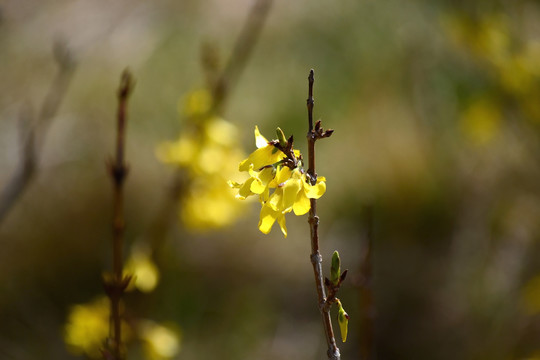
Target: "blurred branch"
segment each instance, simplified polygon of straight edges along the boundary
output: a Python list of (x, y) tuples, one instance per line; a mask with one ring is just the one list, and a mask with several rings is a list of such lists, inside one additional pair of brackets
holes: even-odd
[(58, 42), (54, 44), (53, 51), (54, 57), (58, 65), (58, 72), (44, 100), (37, 118), (32, 115), (31, 106), (28, 104), (23, 105), (20, 115), (19, 121), (20, 135), (20, 160), (16, 170), (8, 181), (6, 186), (0, 191), (0, 223), (1, 223), (28, 186), (35, 174), (39, 159), (39, 155), (47, 134), (47, 131), (54, 118), (67, 91), (70, 82), (73, 76), (75, 68), (75, 62), (72, 55), (64, 42)]
[[(340, 360), (340, 351), (336, 344), (335, 338), (330, 317), (330, 305), (335, 299), (335, 292), (327, 298), (325, 292), (322, 271), (322, 257), (319, 250), (319, 237), (318, 232), (319, 218), (317, 214), (317, 200), (311, 197), (310, 202), (310, 209), (308, 219), (310, 225), (311, 249), (311, 260), (313, 267), (317, 293), (319, 309), (322, 315), (323, 324), (328, 347), (327, 355), (330, 360)], [(315, 140), (328, 136), (322, 136), (323, 132), (319, 120), (314, 129), (313, 120), (313, 112), (314, 102), (313, 95), (314, 71), (311, 70), (308, 77), (309, 87), (307, 103), (308, 114), (309, 130), (307, 134), (309, 166), (307, 173), (312, 185), (316, 185), (317, 175), (315, 169)]]
[(270, 10), (273, 0), (258, 0), (254, 4), (238, 37), (231, 55), (226, 65), (218, 79), (212, 92), (213, 104), (212, 110), (216, 113), (222, 113), (224, 105), (232, 89), (236, 84), (248, 61), (254, 47), (258, 40), (263, 26)]
[[(130, 281), (130, 276), (123, 277), (123, 249), (125, 224), (124, 219), (123, 188), (124, 182), (128, 174), (128, 167), (125, 162), (125, 133), (127, 116), (127, 101), (134, 85), (132, 77), (129, 71), (125, 70), (122, 75), (120, 87), (118, 91), (118, 101), (116, 151), (115, 158), (109, 161), (107, 168), (113, 183), (113, 277), (105, 280), (105, 288), (111, 302), (111, 314), (110, 318), (112, 335), (112, 359), (119, 360), (125, 358), (122, 349), (121, 324), (120, 302), (124, 292)], [(111, 354), (105, 353), (104, 356), (106, 359), (111, 358)]]

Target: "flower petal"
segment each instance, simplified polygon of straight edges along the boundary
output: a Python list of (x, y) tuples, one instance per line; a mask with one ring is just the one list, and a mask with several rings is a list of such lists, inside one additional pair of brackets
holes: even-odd
[(278, 223), (285, 238), (287, 237), (287, 233), (286, 222), (285, 216), (282, 214), (280, 214), (277, 218)]
[(239, 166), (239, 171), (249, 171), (250, 165), (253, 165), (253, 169), (257, 170), (267, 165), (270, 165), (275, 163), (285, 156), (281, 151), (273, 151), (277, 148), (271, 145), (266, 146), (258, 149), (251, 153), (248, 158), (241, 162)]
[(255, 133), (256, 144), (257, 148), (262, 148), (268, 145), (268, 140), (263, 136), (261, 134), (257, 125), (255, 128), (254, 134)]
[(259, 229), (262, 233), (267, 234), (269, 233), (273, 225), (276, 220), (278, 213), (274, 211), (267, 205), (263, 205), (261, 209), (259, 225), (258, 224)]
[(280, 167), (279, 167), (276, 173), (276, 177), (277, 186), (280, 186), (281, 184), (286, 182), (287, 180), (291, 178), (292, 172), (290, 168), (286, 166), (282, 166)]
[(272, 209), (273, 210), (277, 212), (281, 212), (283, 208), (283, 188), (280, 187), (279, 186), (269, 198), (267, 203)]
[(310, 201), (308, 197), (306, 196), (305, 191), (299, 191), (295, 202), (293, 208), (294, 213), (298, 216), (306, 214), (310, 209), (311, 207)]
[(251, 185), (254, 180), (254, 178), (249, 178), (240, 188), (238, 192), (238, 195), (236, 195), (236, 198), (244, 200), (245, 199), (249, 196), (253, 194), (250, 190)]
[(326, 190), (326, 186), (325, 179), (324, 177), (319, 177), (317, 180), (316, 184), (314, 185), (313, 186), (306, 182), (304, 182), (304, 190), (308, 198), (318, 199), (319, 198), (324, 194)]
[(282, 207), (281, 211), (284, 213), (292, 210), (298, 194), (302, 188), (302, 179), (289, 179), (283, 187), (283, 194)]
[(262, 194), (268, 186), (268, 184), (272, 179), (274, 175), (274, 171), (273, 168), (266, 168), (259, 172), (258, 171), (254, 171), (251, 165), (249, 171), (250, 176), (256, 180), (252, 182), (250, 190), (256, 194)]

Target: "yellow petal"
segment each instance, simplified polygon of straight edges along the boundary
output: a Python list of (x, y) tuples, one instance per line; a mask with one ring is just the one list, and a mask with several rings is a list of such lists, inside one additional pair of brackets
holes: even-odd
[(282, 166), (277, 170), (276, 174), (276, 178), (277, 186), (279, 186), (283, 183), (284, 183), (289, 179), (291, 178), (292, 172), (290, 168), (286, 166)]
[(262, 148), (268, 145), (268, 140), (263, 136), (261, 134), (257, 125), (255, 128), (254, 134), (255, 132), (256, 146), (258, 148)]
[(275, 147), (271, 145), (266, 146), (258, 149), (251, 153), (248, 158), (240, 163), (239, 167), (239, 171), (249, 171), (250, 165), (253, 165), (253, 169), (257, 170), (267, 165), (270, 165), (275, 163), (285, 156), (281, 151), (275, 151)]
[(267, 186), (264, 191), (260, 194), (259, 199), (261, 203), (264, 203), (268, 201), (270, 195), (269, 194), (269, 187)]
[(282, 214), (280, 214), (277, 219), (279, 225), (283, 234), (284, 234), (285, 238), (287, 237), (287, 232), (285, 216)]
[(244, 183), (240, 189), (239, 188), (238, 194), (236, 197), (243, 200), (247, 198), (249, 196), (253, 194), (250, 190), (251, 185), (254, 180), (254, 178), (250, 178)]
[(277, 212), (281, 212), (283, 208), (283, 187), (282, 189), (281, 187), (276, 189), (267, 202), (270, 207), (273, 210)]
[(296, 200), (298, 194), (302, 188), (302, 179), (290, 179), (283, 185), (283, 193), (282, 208), (281, 210), (283, 213), (291, 211)]
[(295, 202), (293, 208), (294, 213), (298, 216), (306, 214), (310, 209), (311, 206), (309, 198), (306, 195), (304, 191), (299, 191)]
[(253, 171), (251, 167), (249, 171), (251, 177), (255, 179), (252, 183), (250, 188), (253, 193), (258, 194), (262, 194), (266, 189), (269, 182), (273, 177), (273, 168), (266, 168), (259, 172)]
[(312, 186), (306, 182), (304, 182), (304, 190), (308, 198), (318, 199), (324, 194), (326, 190), (326, 186), (325, 179), (324, 177), (319, 177), (317, 180), (316, 184)]
[(258, 224), (259, 229), (262, 233), (267, 234), (269, 233), (273, 225), (276, 220), (277, 216), (278, 213), (272, 210), (269, 206), (265, 205), (261, 208), (259, 226)]

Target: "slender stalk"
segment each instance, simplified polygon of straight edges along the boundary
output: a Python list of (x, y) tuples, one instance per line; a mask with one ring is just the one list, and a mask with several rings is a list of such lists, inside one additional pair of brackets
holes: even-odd
[[(338, 347), (337, 347), (330, 316), (330, 306), (328, 306), (323, 279), (322, 264), (322, 258), (319, 248), (319, 239), (318, 232), (319, 218), (317, 215), (317, 199), (310, 199), (311, 208), (309, 212), (308, 221), (310, 225), (311, 243), (311, 260), (313, 267), (315, 281), (318, 299), (318, 304), (322, 317), (323, 325), (328, 348), (327, 354), (329, 359), (334, 360), (340, 360), (340, 352)], [(315, 141), (320, 137), (313, 125), (313, 112), (314, 102), (313, 95), (314, 71), (311, 70), (308, 77), (309, 85), (307, 104), (308, 113), (309, 129), (307, 136), (308, 146), (308, 165), (309, 167), (307, 172), (311, 180), (313, 186), (316, 182), (317, 175), (315, 169)]]
[(116, 144), (115, 158), (108, 163), (108, 170), (113, 182), (113, 218), (112, 222), (113, 234), (113, 274), (109, 284), (106, 284), (107, 290), (111, 303), (111, 314), (110, 318), (111, 326), (112, 353), (113, 359), (118, 360), (124, 359), (122, 348), (120, 303), (125, 289), (129, 282), (129, 277), (123, 278), (123, 249), (125, 224), (124, 220), (123, 185), (128, 173), (128, 168), (125, 162), (125, 134), (127, 115), (127, 101), (133, 86), (133, 82), (130, 73), (126, 70), (122, 75), (120, 87), (118, 93), (118, 102)]

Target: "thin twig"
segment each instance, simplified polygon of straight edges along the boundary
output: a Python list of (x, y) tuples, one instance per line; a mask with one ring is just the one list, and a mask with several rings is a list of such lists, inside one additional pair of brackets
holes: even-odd
[(110, 298), (111, 306), (111, 314), (110, 318), (111, 326), (111, 334), (112, 358), (116, 360), (124, 359), (121, 331), (121, 324), (120, 303), (124, 292), (130, 280), (129, 276), (123, 277), (123, 249), (125, 224), (124, 220), (123, 187), (124, 182), (128, 174), (128, 167), (125, 162), (125, 134), (127, 115), (127, 100), (133, 88), (133, 81), (130, 73), (126, 70), (122, 75), (120, 87), (118, 91), (118, 102), (116, 147), (115, 158), (109, 161), (107, 168), (113, 182), (113, 273), (112, 277), (105, 285), (107, 293)]
[(62, 42), (58, 42), (54, 44), (53, 51), (54, 57), (58, 65), (58, 72), (44, 100), (37, 118), (35, 120), (31, 113), (30, 104), (25, 104), (21, 111), (20, 120), (20, 160), (16, 170), (0, 193), (0, 223), (2, 222), (33, 179), (39, 162), (39, 155), (49, 128), (65, 95), (75, 70), (75, 62), (67, 46)]
[(273, 0), (258, 0), (252, 7), (244, 25), (237, 39), (231, 55), (226, 65), (218, 79), (212, 94), (213, 101), (212, 112), (219, 114), (224, 112), (223, 106), (232, 89), (236, 84), (247, 62), (258, 39), (272, 4)]
[[(319, 248), (319, 239), (318, 232), (319, 218), (317, 215), (317, 199), (310, 199), (311, 208), (309, 212), (308, 221), (310, 225), (311, 243), (311, 260), (313, 267), (315, 281), (318, 299), (318, 304), (322, 317), (328, 349), (327, 353), (328, 359), (335, 360), (340, 360), (340, 352), (338, 347), (337, 347), (330, 316), (330, 306), (334, 299), (327, 299), (324, 287), (322, 265), (322, 258)], [(315, 169), (315, 141), (323, 136), (318, 131), (320, 127), (320, 122), (317, 122), (317, 128), (313, 127), (313, 112), (314, 102), (313, 95), (314, 71), (311, 70), (308, 77), (309, 87), (307, 103), (309, 127), (307, 135), (308, 147), (308, 173), (312, 185), (315, 185), (317, 177)]]

